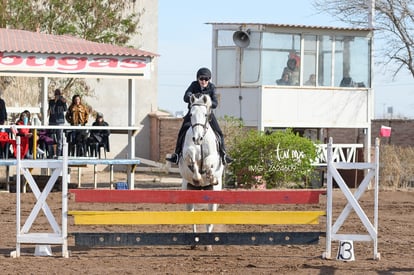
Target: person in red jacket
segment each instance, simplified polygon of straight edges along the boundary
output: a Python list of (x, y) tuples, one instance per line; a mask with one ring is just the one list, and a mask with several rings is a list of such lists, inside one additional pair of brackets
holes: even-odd
[[(21, 152), (20, 157), (23, 159), (26, 155), (29, 150), (31, 143), (30, 141), (33, 135), (30, 130), (29, 128), (21, 128), (17, 130), (16, 136), (20, 137), (21, 146), (20, 144)], [(16, 125), (30, 125), (30, 113), (27, 109), (21, 113), (19, 118), (16, 122)], [(14, 147), (14, 154), (16, 158), (17, 156), (17, 149), (18, 148)]]

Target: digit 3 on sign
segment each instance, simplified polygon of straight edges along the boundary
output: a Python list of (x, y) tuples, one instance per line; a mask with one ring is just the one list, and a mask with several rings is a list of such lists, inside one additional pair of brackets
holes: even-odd
[(353, 241), (346, 240), (348, 241), (341, 241), (339, 244), (338, 252), (336, 260), (346, 261), (354, 261), (355, 259), (354, 252)]

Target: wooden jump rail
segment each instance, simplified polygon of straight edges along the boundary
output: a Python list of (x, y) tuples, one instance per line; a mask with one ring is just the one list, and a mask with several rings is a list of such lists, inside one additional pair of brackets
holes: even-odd
[[(71, 211), (67, 213), (73, 216), (76, 225), (148, 225), (161, 224), (165, 225), (188, 224), (239, 224), (278, 225), (285, 224), (296, 225), (300, 224), (309, 225), (319, 224), (319, 218), (326, 215), (325, 211), (219, 211), (215, 212), (207, 211)], [(319, 195), (325, 194), (325, 190), (249, 191), (235, 191), (226, 190), (220, 191), (146, 190), (107, 190), (71, 189), (69, 192), (75, 195), (75, 202), (96, 203), (139, 203), (184, 204), (192, 203), (199, 204), (213, 203), (226, 204), (319, 204)], [(91, 247), (98, 246), (183, 245), (269, 245), (292, 244), (318, 244), (321, 232), (223, 232), (201, 233), (157, 233), (153, 232), (135, 233), (90, 233), (78, 232), (70, 234), (75, 237), (75, 245)]]

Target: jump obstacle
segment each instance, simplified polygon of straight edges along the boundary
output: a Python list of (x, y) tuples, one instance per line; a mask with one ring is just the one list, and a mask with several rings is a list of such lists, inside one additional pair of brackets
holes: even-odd
[[(45, 201), (53, 185), (54, 178), (53, 173), (43, 193), (31, 186), (38, 201), (34, 207), (24, 227), (20, 229), (20, 214), (18, 210), (17, 241), (16, 251), (12, 255), (16, 257), (20, 256), (20, 243), (53, 244), (62, 244), (62, 257), (68, 257), (67, 242), (67, 215), (73, 215), (75, 225), (138, 225), (165, 224), (169, 225), (180, 224), (246, 224), (269, 225), (317, 225), (321, 216), (326, 216), (326, 250), (322, 256), (327, 259), (331, 259), (331, 241), (339, 240), (374, 241), (374, 259), (379, 259), (380, 255), (377, 251), (378, 225), (378, 182), (379, 142), (377, 138), (375, 149), (376, 155), (374, 163), (332, 163), (332, 139), (330, 139), (327, 168), (328, 169), (327, 190), (245, 191), (235, 191), (225, 190), (221, 191), (147, 190), (105, 190), (73, 189), (68, 191), (66, 186), (62, 186), (62, 228), (58, 227)], [(85, 232), (76, 232), (68, 234), (75, 237), (75, 245), (88, 247), (107, 246), (190, 245), (263, 245), (298, 244), (317, 244), (323, 231), (299, 232), (292, 232), (256, 232), (170, 233), (148, 232), (139, 233)], [(327, 193), (327, 211), (220, 211), (215, 212), (205, 211), (92, 211), (67, 211), (68, 192), (74, 195), (76, 203), (132, 203), (185, 204), (189, 203), (250, 204), (319, 204), (319, 195)], [(363, 169), (369, 171), (356, 192), (352, 194), (336, 169)], [(374, 223), (372, 224), (358, 202), (371, 180), (375, 181)], [(369, 234), (337, 234), (352, 209), (355, 211)], [(333, 225), (332, 206), (332, 192), (333, 178), (349, 201)], [(27, 232), (40, 209), (44, 211), (55, 232), (54, 234), (38, 233), (29, 236)], [(22, 169), (34, 164), (29, 161), (17, 161), (17, 167)], [(67, 157), (60, 161), (63, 169), (67, 166)], [(24, 172), (25, 177), (31, 178), (28, 173)], [(20, 203), (19, 190), (17, 195)], [(63, 184), (68, 183), (63, 179)]]
[[(163, 225), (192, 224), (253, 224), (262, 225), (299, 224), (319, 224), (319, 217), (325, 215), (325, 211), (195, 211), (191, 212), (187, 211), (69, 211), (69, 215), (74, 216), (75, 225)], [(220, 191), (170, 190), (98, 190), (74, 189), (68, 191), (75, 195), (75, 202), (126, 203), (184, 204), (205, 204), (209, 203), (230, 204), (314, 204), (319, 202), (319, 195), (325, 193), (324, 190), (270, 191), (234, 191), (224, 190)], [(72, 233), (75, 237), (75, 245), (88, 246), (163, 245), (228, 245), (232, 244), (243, 245), (253, 245), (302, 244), (318, 244), (320, 232), (256, 232), (196, 233), (93, 233)]]

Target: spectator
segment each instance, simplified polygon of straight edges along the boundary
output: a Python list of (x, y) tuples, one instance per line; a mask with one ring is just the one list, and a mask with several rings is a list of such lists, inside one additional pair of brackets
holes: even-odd
[(43, 154), (46, 152), (47, 159), (48, 158), (56, 158), (56, 154), (54, 149), (53, 147), (55, 144), (55, 140), (51, 137), (54, 136), (50, 133), (54, 131), (53, 129), (49, 131), (45, 129), (39, 129), (37, 133), (38, 135), (38, 146), (37, 150), (39, 154)]
[[(49, 121), (49, 125), (64, 125), (65, 121), (65, 113), (67, 110), (67, 105), (66, 100), (61, 94), (60, 88), (54, 91), (55, 98), (51, 100), (49, 100), (48, 109)], [(58, 156), (62, 156), (63, 140), (63, 129), (54, 129), (49, 133), (53, 136), (57, 146), (56, 154), (54, 154), (54, 157)]]
[(72, 102), (67, 111), (65, 117), (68, 123), (73, 126), (85, 126), (88, 121), (89, 113), (88, 108), (83, 104), (82, 104), (80, 95), (74, 95), (72, 98)]
[(295, 55), (290, 54), (287, 62), (287, 66), (284, 69), (282, 74), (281, 79), (285, 79), (287, 77), (285, 76), (287, 73), (288, 77), (288, 83), (290, 84), (282, 84), (285, 85), (295, 85), (295, 86), (299, 85), (299, 71), (297, 58), (299, 58)]
[(340, 83), (340, 87), (355, 87), (355, 86), (354, 82), (350, 76), (344, 76)]
[(356, 87), (356, 86), (351, 76), (350, 72), (350, 68), (347, 66), (344, 70), (343, 74), (343, 78), (340, 83), (340, 87)]
[[(65, 117), (67, 121), (73, 126), (85, 126), (88, 121), (89, 113), (88, 108), (82, 104), (80, 95), (74, 95), (72, 98), (72, 102), (67, 111)], [(89, 131), (83, 130), (76, 130), (69, 133), (69, 137), (70, 153), (72, 155), (81, 156), (85, 156), (86, 150), (86, 139)]]
[[(17, 129), (16, 137), (17, 136), (19, 136), (21, 145), (20, 147), (21, 149), (21, 158), (24, 158), (27, 154), (29, 152), (30, 140), (32, 137), (32, 133), (31, 133), (29, 128), (19, 128), (21, 129)], [(25, 111), (21, 113), (19, 118), (16, 122), (16, 125), (30, 125), (30, 113), (27, 109)], [(14, 154), (16, 158), (17, 156), (17, 150), (15, 146), (14, 149)]]
[(314, 74), (310, 74), (309, 78), (305, 83), (305, 85), (310, 86), (316, 86), (316, 75)]
[[(108, 129), (101, 129), (97, 130), (92, 130), (90, 131), (90, 135), (88, 139), (88, 145), (91, 150), (92, 153), (98, 153), (99, 148), (103, 146), (106, 152), (109, 152), (109, 140), (110, 130)], [(109, 125), (104, 119), (104, 117), (102, 113), (98, 112), (96, 118), (95, 122), (93, 122), (92, 126), (109, 126)]]
[(284, 73), (282, 76), (282, 78), (277, 80), (276, 83), (279, 85), (290, 85), (289, 79), (289, 75), (288, 73)]
[(5, 102), (1, 97), (3, 93), (3, 91), (0, 87), (0, 125), (4, 125), (7, 121), (7, 112)]

